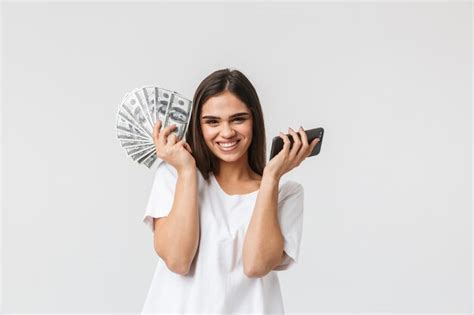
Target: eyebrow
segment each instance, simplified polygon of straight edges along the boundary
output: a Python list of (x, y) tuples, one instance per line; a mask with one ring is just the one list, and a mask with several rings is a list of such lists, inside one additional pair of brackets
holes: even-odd
[[(247, 112), (239, 112), (241, 113), (237, 113), (230, 116), (229, 118), (233, 118), (243, 116), (249, 116), (249, 113)], [(220, 119), (220, 117), (208, 115), (204, 116), (203, 115), (202, 119)]]

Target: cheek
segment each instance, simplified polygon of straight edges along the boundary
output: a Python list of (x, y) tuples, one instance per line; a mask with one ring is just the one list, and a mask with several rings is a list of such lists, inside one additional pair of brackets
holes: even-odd
[(249, 121), (248, 121), (244, 124), (242, 126), (242, 133), (246, 134), (247, 136), (251, 136), (252, 134), (252, 130), (253, 124), (251, 120)]
[(242, 136), (249, 138), (251, 138), (253, 133), (253, 126), (251, 121), (248, 121), (242, 124), (235, 124), (234, 127), (233, 127), (236, 132)]
[(216, 132), (212, 129), (207, 126), (203, 125), (201, 125), (201, 128), (204, 139), (206, 142), (211, 141), (215, 136)]

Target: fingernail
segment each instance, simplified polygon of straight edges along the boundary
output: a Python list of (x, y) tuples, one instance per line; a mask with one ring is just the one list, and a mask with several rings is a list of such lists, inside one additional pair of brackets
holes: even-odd
[(304, 127), (300, 126), (300, 130), (303, 130), (303, 128)]

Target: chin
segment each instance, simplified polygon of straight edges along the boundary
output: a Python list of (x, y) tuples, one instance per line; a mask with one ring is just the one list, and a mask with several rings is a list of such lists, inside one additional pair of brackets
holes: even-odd
[(243, 157), (241, 156), (233, 156), (223, 155), (216, 155), (218, 158), (219, 159), (221, 160), (229, 163), (238, 161)]
[(219, 159), (228, 162), (232, 162), (237, 161), (241, 158), (243, 154), (242, 154), (239, 152), (238, 152), (231, 154), (226, 154), (219, 151), (213, 151), (214, 156), (215, 156)]

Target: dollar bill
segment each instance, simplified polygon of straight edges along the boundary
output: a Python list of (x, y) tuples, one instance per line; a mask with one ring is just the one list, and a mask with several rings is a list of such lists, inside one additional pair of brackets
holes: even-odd
[(147, 138), (149, 137), (149, 135), (146, 129), (145, 129), (132, 118), (127, 112), (119, 110), (117, 117), (119, 121), (118, 123), (124, 124), (127, 123), (129, 127), (129, 131), (130, 130), (134, 131), (138, 135)]
[(172, 95), (171, 103), (168, 108), (165, 119), (164, 127), (175, 124), (176, 128), (172, 131), (180, 141), (184, 137), (188, 126), (192, 108), (192, 103), (191, 101), (176, 93)]
[(141, 160), (143, 160), (143, 157), (147, 156), (150, 154), (154, 154), (156, 155), (154, 147), (147, 147), (139, 150), (138, 150), (130, 155), (136, 162), (141, 163)]
[(121, 141), (121, 146), (124, 147), (128, 147), (128, 148), (140, 146), (154, 146), (154, 144), (147, 141), (135, 141), (137, 140), (130, 141), (126, 140), (128, 141)]
[(135, 161), (144, 155), (155, 150), (154, 146), (143, 146), (141, 147), (137, 147), (129, 148), (125, 147), (125, 151), (126, 150), (128, 155)]
[(152, 144), (154, 143), (150, 140), (152, 139), (134, 138), (127, 138), (121, 137), (123, 138), (119, 138), (119, 141), (123, 144), (136, 143), (148, 144)]
[(128, 156), (138, 163), (144, 165), (149, 168), (156, 162), (160, 163), (163, 161), (156, 154), (156, 148), (152, 138), (153, 128), (158, 119), (162, 122), (161, 129), (173, 124), (177, 126), (173, 132), (179, 140), (185, 137), (189, 123), (192, 109), (192, 102), (181, 95), (177, 92), (153, 86), (146, 86), (141, 88), (135, 89), (125, 95), (119, 107), (116, 120), (117, 136), (120, 142), (121, 146), (125, 149)]
[(155, 151), (152, 151), (144, 155), (137, 160), (138, 163), (143, 164), (149, 168), (152, 166), (154, 162), (158, 159)]
[(118, 129), (119, 127), (117, 125), (117, 139), (121, 140), (119, 141), (126, 140), (144, 141), (150, 143), (152, 143), (153, 142), (149, 139), (144, 137), (140, 137), (133, 133), (131, 133), (127, 131), (120, 130)]
[(148, 136), (145, 134), (143, 132), (134, 122), (127, 117), (128, 116), (123, 115), (119, 112), (117, 116), (116, 124), (117, 136), (119, 136), (119, 134), (126, 134), (134, 138), (147, 140)]
[(133, 95), (132, 99), (137, 101), (139, 106), (142, 110), (147, 121), (149, 127), (150, 132), (152, 132), (154, 125), (154, 119), (152, 119), (150, 112), (148, 101), (148, 99), (145, 94), (145, 88), (139, 88), (141, 89), (137, 89), (130, 94), (134, 94)]
[(158, 89), (157, 87), (150, 86), (142, 88), (146, 103), (150, 116), (151, 121), (154, 128), (154, 126), (157, 120), (157, 98), (158, 92), (157, 94)]
[(124, 101), (119, 108), (119, 113), (125, 113), (131, 117), (137, 125), (143, 132), (151, 137), (152, 128), (151, 127), (144, 107), (142, 107), (136, 96), (134, 92), (128, 94), (128, 97)]
[(156, 119), (161, 121), (161, 125), (160, 130), (164, 128), (163, 127), (169, 107), (171, 103), (173, 93), (172, 91), (161, 88), (158, 89), (157, 106), (157, 117)]
[(141, 163), (149, 168), (151, 168), (151, 167), (158, 159), (155, 154), (154, 156), (150, 156), (147, 158), (142, 162)]
[(149, 135), (146, 126), (144, 126), (145, 121), (144, 115), (141, 108), (135, 106), (135, 101), (131, 101), (131, 97), (130, 93), (126, 93), (120, 104), (118, 114), (123, 117), (127, 117), (134, 125), (142, 131), (142, 134), (146, 136)]

